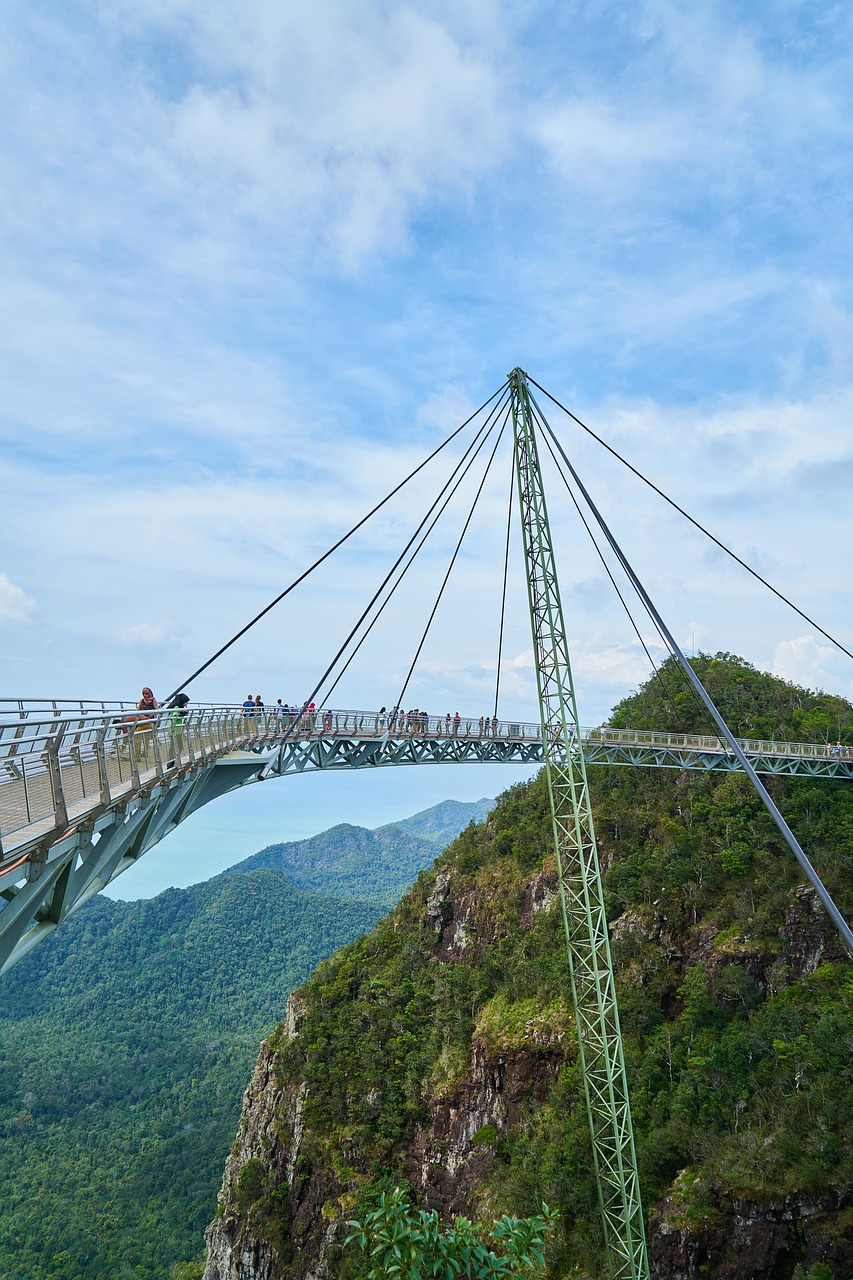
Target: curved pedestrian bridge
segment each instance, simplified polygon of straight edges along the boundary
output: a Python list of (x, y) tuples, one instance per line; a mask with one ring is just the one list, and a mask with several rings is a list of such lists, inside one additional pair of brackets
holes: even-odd
[[(542, 763), (542, 726), (518, 720), (410, 716), (382, 718), (374, 711), (330, 710), (245, 715), (239, 706), (197, 706), (183, 712), (137, 712), (133, 704), (16, 701), (0, 703), (0, 971), (8, 967), (69, 913), (120, 874), (191, 813), (222, 794), (251, 783), (313, 770), (373, 768), (436, 763)], [(589, 763), (737, 772), (740, 763), (716, 738), (601, 727), (583, 730), (577, 748)], [(825, 744), (740, 740), (745, 753), (760, 773), (853, 779), (853, 758), (848, 749)]]

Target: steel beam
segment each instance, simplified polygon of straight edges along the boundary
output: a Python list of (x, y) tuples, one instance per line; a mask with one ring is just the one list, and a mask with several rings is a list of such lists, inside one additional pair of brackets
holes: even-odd
[(607, 1256), (611, 1280), (648, 1280), (649, 1270), (640, 1187), (602, 883), (593, 822), (591, 801), (552, 540), (525, 373), (517, 368), (509, 376), (514, 434), (514, 457), (524, 545), (528, 593), (545, 762), (580, 1059)]

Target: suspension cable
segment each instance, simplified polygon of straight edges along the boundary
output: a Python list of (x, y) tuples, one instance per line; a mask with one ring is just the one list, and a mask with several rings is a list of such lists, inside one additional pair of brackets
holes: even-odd
[[(589, 526), (586, 521), (568, 484), (568, 480), (563, 473), (559, 463), (555, 456), (549, 440), (548, 435), (554, 435), (553, 431), (545, 418), (544, 413), (530, 392), (530, 399), (533, 406), (539, 422), (545, 429), (546, 433), (545, 440), (558, 471), (566, 486), (591, 539), (591, 540), (604, 564), (604, 559), (600, 550), (597, 545)], [(677, 718), (680, 723), (681, 718), (677, 708), (648, 650), (644, 644), (637, 629), (626, 602), (623, 599), (623, 604), (641, 643), (657, 675)], [(646, 605), (642, 595), (634, 588), (635, 592), (641, 605), (646, 613), (652, 625), (655, 629), (665, 649), (669, 649), (666, 637), (664, 633), (658, 625), (655, 618)], [(684, 683), (684, 687), (688, 690), (695, 704), (707, 721), (707, 711), (702, 700), (698, 697), (692, 684), (688, 681), (684, 681), (684, 675), (679, 666), (679, 675)], [(710, 727), (713, 734), (717, 739), (721, 746), (724, 746), (723, 741), (713, 727), (713, 720)], [(622, 600), (621, 593), (614, 580), (611, 574), (610, 576), (616, 591)], [(631, 583), (632, 587), (635, 585)]]
[(188, 677), (164, 700), (168, 702), (184, 689), (245, 634), (351, 537), (375, 514), (425, 467), (489, 405), (505, 391), (507, 382), (485, 401), (426, 458), (400, 482), (344, 535), (340, 538), (323, 554)]
[(714, 543), (718, 547), (808, 623), (813, 626), (834, 646), (849, 657), (853, 659), (853, 653), (775, 587), (678, 504), (582, 421), (571, 411), (533, 379), (528, 377), (528, 381), (538, 389), (622, 464)]
[(399, 696), (397, 706), (402, 707), (403, 699), (416, 664), (427, 638), (430, 629), (472, 518), (481, 495), (509, 418), (509, 405), (507, 407), (502, 424), (469, 512), (438, 593)]
[[(658, 667), (653, 658), (639, 629), (632, 613), (618, 585), (590, 526), (573, 492), (557, 458), (547, 433), (543, 438), (557, 471), (611, 583), (616, 594), (619, 599), (638, 640), (671, 707), (678, 723), (683, 725), (682, 718)], [(531, 393), (530, 399), (540, 423), (545, 420)]]
[[(391, 587), (362, 636), (332, 684), (324, 694), (324, 701), (327, 702), (399, 586), (441, 518), (487, 440), (495, 424), (493, 423), (478, 445), (465, 467), (461, 472), (409, 558), (408, 563), (403, 566), (396, 580)], [(493, 409), (486, 420), (485, 427), (493, 416), (496, 420), (501, 408), (507, 403), (505, 397)]]
[(494, 708), (494, 719), (497, 720), (504, 629), (505, 611), (507, 592), (512, 510), (512, 503), (515, 480), (515, 469), (510, 458), (510, 479), (507, 520), (505, 555), (498, 648)]
[[(485, 430), (485, 424), (479, 428), (472, 442), (444, 485), (438, 496), (434, 501), (367, 605), (303, 705), (308, 706), (312, 702), (356, 634), (398, 567), (403, 560), (440, 501), (474, 444)], [(494, 421), (477, 447), (477, 452), (494, 429)]]
[(849, 951), (853, 956), (853, 933), (767, 790), (683, 653), (633, 569), (547, 421), (543, 417), (543, 422), (577, 487), (629, 580), (641, 597), (664, 637), (671, 652), (678, 662), (767, 809), (786, 843), (818, 895)]

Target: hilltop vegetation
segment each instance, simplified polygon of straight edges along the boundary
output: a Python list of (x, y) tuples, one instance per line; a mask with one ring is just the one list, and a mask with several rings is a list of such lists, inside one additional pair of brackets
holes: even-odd
[(311, 893), (330, 893), (354, 900), (378, 901), (389, 908), (394, 905), (424, 867), (469, 823), (483, 820), (495, 803), (490, 798), (474, 802), (446, 801), (404, 820), (371, 830), (347, 824), (341, 824), (307, 840), (272, 845), (231, 868), (228, 874), (270, 867), (282, 871), (296, 887)]
[[(216, 1191), (260, 1040), (280, 1018), (291, 989), (305, 979), (318, 962), (377, 923), (390, 893), (399, 894), (401, 869), (410, 879), (434, 856), (433, 842), (416, 836), (455, 822), (457, 831), (479, 808), (461, 805), (447, 811), (443, 805), (398, 825), (393, 837), (381, 837), (389, 866), (365, 866), (359, 882), (358, 849), (374, 834), (355, 827), (335, 837), (336, 856), (347, 868), (346, 887), (358, 892), (358, 902), (341, 893), (302, 893), (281, 870), (245, 867), (189, 889), (172, 889), (149, 901), (115, 902), (99, 896), (74, 916), (0, 981), (0, 1276), (8, 1280), (167, 1280), (176, 1261), (199, 1255), (204, 1227), (214, 1210)], [(328, 851), (328, 840), (299, 842), (304, 866), (309, 868)]]
[[(297, 1176), (287, 1191), (276, 1135), (293, 1133), (292, 1110), (268, 1120), (265, 1149), (239, 1148), (237, 1159), (258, 1164), (251, 1190), (231, 1168), (225, 1217), (215, 1226), (211, 1244), (224, 1256), (231, 1242), (259, 1236), (278, 1250), (268, 1276), (303, 1276), (330, 1223), (371, 1211), (380, 1192), (406, 1184), (443, 1212), (534, 1214), (543, 1200), (559, 1209), (561, 1225), (549, 1257), (550, 1275), (601, 1268), (601, 1248), (590, 1145), (577, 1065), (560, 914), (547, 908), (555, 881), (546, 792), (541, 778), (504, 794), (486, 825), (466, 830), (385, 921), (320, 966), (295, 998), (299, 1035), (273, 1037), (271, 1065), (292, 1107), (299, 1087), (304, 1125)], [(707, 1276), (751, 1277), (771, 1265), (754, 1251), (774, 1248), (773, 1273), (791, 1275), (797, 1262), (830, 1262), (830, 1273), (845, 1280), (853, 1263), (853, 1056), (853, 968), (745, 777), (603, 766), (590, 775), (608, 898), (645, 1203), (667, 1214), (667, 1234), (656, 1232), (652, 1251), (661, 1275), (674, 1274), (673, 1250), (685, 1236), (695, 1238), (693, 1261)], [(840, 699), (796, 689), (726, 655), (695, 660), (739, 734), (796, 738), (817, 735), (850, 740), (851, 707)], [(846, 782), (774, 778), (768, 785), (848, 918), (853, 914), (853, 788)], [(613, 723), (676, 730), (705, 728), (685, 703), (678, 721), (657, 680), (618, 706)], [(362, 1275), (361, 1259), (332, 1252), (335, 1277)], [(761, 1214), (779, 1223), (770, 1243)]]

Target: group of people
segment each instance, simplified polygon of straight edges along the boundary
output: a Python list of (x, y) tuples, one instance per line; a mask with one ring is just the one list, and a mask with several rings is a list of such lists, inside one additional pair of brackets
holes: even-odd
[[(154, 721), (150, 714), (163, 709), (149, 686), (144, 686), (136, 706), (136, 713), (129, 715), (118, 723), (121, 734), (130, 734), (137, 759), (144, 757), (150, 749)], [(179, 737), (182, 731), (187, 707), (190, 701), (189, 695), (180, 691), (172, 697), (165, 708), (171, 713), (169, 719), (171, 728), (174, 734)]]
[[(416, 708), (405, 711), (399, 706), (392, 707), (390, 712), (383, 706), (377, 715), (377, 731), (381, 736), (387, 731), (390, 735), (397, 734), (427, 735), (430, 731), (430, 719), (428, 711)], [(442, 720), (440, 716), (434, 723), (433, 733), (449, 736), (459, 735), (462, 719), (457, 710), (452, 716), (448, 711)], [(497, 717), (486, 717), (480, 716), (478, 724), (479, 737), (497, 735), (499, 722)]]
[[(271, 708), (267, 709), (260, 694), (248, 694), (242, 705), (242, 716), (254, 718), (269, 714), (289, 726), (299, 723), (301, 728), (331, 732), (333, 725), (332, 711), (318, 711), (313, 701), (300, 706), (284, 703), (280, 697)], [(428, 735), (431, 731), (428, 711), (418, 708), (404, 710), (398, 705), (388, 709), (384, 705), (378, 713), (376, 720), (376, 733), (381, 736), (388, 734)], [(462, 719), (458, 711), (452, 715), (448, 712), (433, 722), (432, 733), (455, 737), (460, 731)], [(170, 711), (173, 729), (180, 730), (190, 700), (187, 694), (180, 692), (170, 700), (166, 709)], [(152, 712), (162, 709), (150, 686), (145, 686), (137, 706), (137, 712)], [(477, 724), (479, 737), (497, 736), (499, 729), (498, 717), (481, 716)], [(132, 720), (136, 733), (150, 732), (153, 721), (138, 714), (128, 718), (128, 726)], [(841, 754), (842, 749), (839, 743), (837, 748), (829, 748), (830, 754)], [(466, 730), (470, 732), (470, 722), (466, 722)]]

